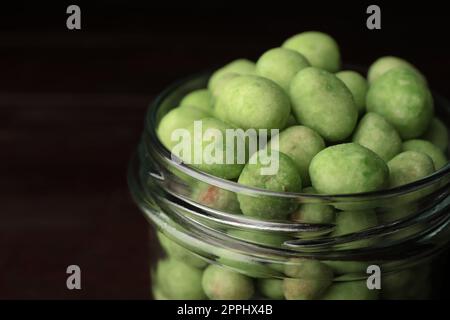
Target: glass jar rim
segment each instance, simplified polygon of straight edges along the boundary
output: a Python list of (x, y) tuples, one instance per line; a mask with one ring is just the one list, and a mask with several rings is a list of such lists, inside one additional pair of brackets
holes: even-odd
[[(300, 192), (281, 192), (246, 186), (236, 182), (217, 177), (188, 166), (181, 162), (173, 160), (170, 152), (160, 141), (157, 135), (157, 116), (159, 108), (164, 100), (175, 90), (188, 82), (199, 78), (208, 76), (212, 71), (204, 71), (206, 72), (197, 73), (181, 79), (173, 83), (163, 90), (149, 106), (147, 111), (144, 131), (147, 133), (151, 141), (152, 149), (156, 151), (163, 161), (185, 174), (198, 180), (227, 190), (242, 193), (249, 193), (254, 195), (269, 196), (285, 198), (305, 198), (321, 200), (328, 200), (332, 199), (350, 201), (366, 200), (376, 198), (388, 198), (404, 194), (415, 191), (434, 183), (446, 177), (450, 177), (450, 162), (432, 174), (421, 179), (410, 183), (392, 188), (366, 192), (346, 194), (316, 194)], [(443, 97), (433, 92), (433, 96), (450, 112), (450, 103)]]

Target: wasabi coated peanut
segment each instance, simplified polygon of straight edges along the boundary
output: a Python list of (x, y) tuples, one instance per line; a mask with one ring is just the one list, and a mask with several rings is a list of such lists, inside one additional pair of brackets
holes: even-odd
[(422, 139), (429, 141), (438, 147), (441, 151), (445, 153), (447, 151), (449, 143), (449, 134), (447, 129), (444, 123), (439, 119), (435, 117), (431, 121), (429, 127), (422, 137)]
[(208, 82), (208, 89), (214, 93), (218, 85), (221, 81), (224, 76), (227, 77), (227, 74), (232, 73), (243, 75), (256, 74), (256, 67), (255, 63), (249, 60), (245, 59), (238, 59), (229, 63), (223, 67), (215, 71), (210, 78)]
[[(377, 216), (375, 212), (371, 210), (354, 210), (352, 211), (342, 211), (337, 213), (336, 218), (336, 226), (332, 236), (341, 236), (362, 231), (377, 226), (378, 222)], [(353, 241), (344, 244), (347, 249), (352, 249), (356, 248), (367, 247), (371, 245), (374, 241), (374, 239), (365, 239), (361, 240)], [(348, 265), (345, 267), (354, 267)]]
[(283, 289), (284, 295), (287, 300), (312, 300), (319, 299), (331, 284), (331, 281), (318, 280), (312, 279), (297, 279), (287, 278), (283, 280)]
[(209, 116), (205, 111), (195, 108), (182, 108), (178, 107), (168, 112), (161, 120), (158, 126), (157, 133), (160, 140), (165, 147), (170, 150), (179, 142), (173, 141), (172, 137), (172, 133), (177, 129), (184, 129), (190, 126), (194, 121), (199, 120), (205, 118)]
[(230, 191), (205, 183), (199, 181), (194, 185), (191, 195), (192, 199), (204, 205), (212, 208), (230, 213), (241, 213), (238, 200), (236, 195), (234, 192)]
[(232, 269), (236, 272), (254, 278), (270, 278), (280, 276), (280, 272), (272, 268), (268, 265), (255, 260), (241, 254), (238, 254), (230, 251), (217, 259), (217, 261), (220, 265), (225, 266)]
[(283, 284), (283, 280), (279, 279), (258, 279), (257, 284), (258, 291), (264, 296), (270, 299), (276, 300), (280, 300), (284, 299)]
[(256, 70), (258, 75), (265, 77), (275, 82), (288, 93), (290, 82), (297, 72), (311, 65), (304, 56), (296, 51), (284, 48), (274, 48), (264, 53), (259, 59), (256, 64)]
[(268, 79), (257, 76), (240, 76), (229, 80), (217, 98), (215, 106), (215, 114), (223, 121), (225, 121), (245, 130), (250, 128), (259, 129), (280, 129), (285, 127), (291, 110), (289, 98), (282, 88), (274, 82)]
[(216, 99), (220, 94), (228, 82), (232, 79), (240, 76), (240, 74), (234, 72), (231, 72), (227, 73), (222, 76), (217, 80), (213, 90), (210, 90), (212, 97), (212, 103), (214, 104)]
[(334, 39), (328, 35), (320, 32), (312, 31), (311, 31), (298, 34), (288, 39), (283, 43), (282, 47), (297, 51), (306, 57), (306, 58), (312, 66), (326, 70), (330, 72), (337, 72), (340, 68), (340, 63), (341, 65), (339, 47)]
[(294, 162), (302, 179), (302, 183), (305, 187), (310, 184), (309, 174), (308, 171), (309, 165), (313, 157), (320, 151), (325, 148), (325, 143), (321, 136), (313, 130), (307, 127), (298, 125), (290, 127), (282, 131), (278, 136), (278, 146), (274, 145), (269, 145), (270, 147), (283, 153), (290, 157)]
[(385, 162), (377, 155), (372, 151), (356, 143), (347, 143), (329, 147), (319, 152), (313, 159), (310, 166), (309, 171), (313, 187), (320, 193), (325, 194), (343, 194), (367, 192), (379, 190), (385, 188), (388, 182), (389, 172)]
[[(189, 133), (190, 141), (190, 154), (184, 154), (183, 149), (174, 148), (172, 152), (188, 164), (202, 171), (215, 176), (226, 179), (230, 179), (237, 178), (240, 174), (245, 164), (244, 164), (247, 154), (243, 155), (243, 160), (239, 163), (237, 145), (245, 145), (241, 136), (231, 137), (226, 134), (226, 129), (234, 129), (232, 126), (214, 118), (203, 118), (201, 121), (201, 130), (196, 130), (203, 136), (209, 132), (212, 133), (217, 130), (221, 135), (222, 139), (217, 139), (217, 137), (212, 135), (210, 139), (204, 139), (200, 142), (202, 146), (199, 164), (195, 162), (195, 152), (200, 152), (196, 146), (197, 142), (195, 136), (195, 131), (198, 127), (199, 123), (190, 125), (187, 129)], [(226, 158), (227, 154), (231, 154), (231, 151), (234, 157), (229, 164)], [(210, 156), (215, 156), (221, 152), (223, 156), (215, 161), (215, 158), (210, 158)], [(214, 146), (213, 150), (209, 149), (212, 152), (205, 152), (213, 144)], [(237, 141), (241, 138), (241, 142)], [(230, 138), (234, 139), (231, 142)], [(215, 130), (210, 131), (209, 129)]]
[(341, 71), (335, 74), (339, 79), (343, 81), (352, 94), (354, 99), (355, 104), (358, 110), (359, 114), (363, 114), (365, 111), (366, 101), (366, 97), (368, 86), (366, 79), (358, 73), (354, 71)]
[(385, 161), (388, 161), (402, 151), (402, 141), (396, 130), (381, 116), (373, 112), (369, 112), (361, 119), (357, 127), (353, 136), (353, 141), (373, 151)]
[(202, 283), (204, 291), (209, 298), (213, 300), (246, 300), (251, 298), (254, 293), (254, 286), (251, 278), (216, 265), (210, 265), (203, 273)]
[[(292, 221), (300, 222), (305, 223), (332, 223), (335, 218), (335, 211), (333, 207), (329, 205), (320, 204), (316, 203), (303, 203), (299, 206), (298, 210), (291, 214), (290, 219)], [(315, 194), (318, 192), (312, 187), (307, 187), (302, 190), (303, 193)]]
[(367, 285), (365, 279), (364, 281), (351, 281), (337, 282), (330, 286), (330, 287), (322, 298), (324, 300), (374, 300), (378, 299), (378, 290), (368, 290)]
[(384, 117), (398, 132), (403, 139), (409, 139), (421, 136), (427, 129), (433, 116), (433, 100), (430, 91), (426, 85), (415, 72), (404, 68), (395, 68), (380, 76), (369, 88), (366, 100), (368, 111), (377, 113)]
[(156, 273), (156, 282), (162, 292), (167, 298), (177, 300), (201, 300), (207, 298), (202, 288), (202, 270), (195, 268), (176, 260), (171, 259), (167, 259), (158, 262)]
[(212, 103), (212, 97), (210, 91), (207, 89), (200, 89), (191, 92), (184, 97), (181, 101), (180, 103), (180, 107), (194, 107), (203, 111), (209, 114), (213, 114)]
[[(242, 171), (241, 175), (239, 176), (238, 183), (246, 186), (280, 192), (300, 192), (302, 185), (301, 178), (293, 161), (283, 153), (273, 150), (271, 154), (278, 163), (278, 171), (274, 174), (263, 175), (261, 169), (268, 166), (262, 164), (261, 157), (262, 151), (255, 153), (251, 158), (249, 162)], [(246, 194), (237, 194), (241, 209), (244, 215), (267, 219), (283, 219), (297, 208), (297, 204), (293, 200), (278, 197), (245, 195)], [(255, 156), (258, 159), (255, 161)]]
[(427, 155), (425, 153), (413, 151), (406, 151), (401, 153), (388, 162), (389, 171), (390, 171), (389, 181), (390, 187), (395, 187), (403, 185), (416, 181), (433, 173), (435, 169), (432, 159)]
[(298, 122), (303, 125), (307, 126), (316, 131), (326, 140), (333, 142), (341, 141), (347, 138), (352, 132), (355, 127), (357, 121), (358, 113), (352, 94), (342, 81), (332, 74), (326, 71), (317, 68), (309, 67), (298, 72), (291, 82), (290, 89), (290, 95), (292, 104), (293, 112)]
[(388, 71), (394, 68), (401, 67), (406, 68), (414, 72), (426, 83), (425, 77), (420, 73), (420, 71), (411, 64), (405, 60), (397, 57), (391, 56), (385, 56), (380, 58), (379, 58), (369, 67), (368, 74), (368, 79), (369, 83), (372, 83), (381, 76)]
[(438, 170), (447, 164), (447, 159), (443, 152), (436, 146), (430, 142), (425, 140), (418, 139), (414, 139), (403, 142), (403, 147), (402, 145), (404, 151), (415, 151), (424, 153), (428, 155), (433, 161), (435, 169)]
[(166, 237), (163, 233), (157, 231), (157, 236), (160, 243), (163, 249), (164, 249), (168, 256), (176, 260), (178, 260), (191, 266), (198, 268), (204, 268), (207, 264), (207, 262), (203, 260), (199, 257), (177, 243)]
[(333, 273), (331, 269), (320, 261), (302, 258), (293, 258), (285, 266), (285, 274), (290, 277), (283, 280), (283, 289), (285, 298), (289, 300), (310, 300), (319, 298), (332, 282), (333, 277)]
[(358, 210), (356, 211), (342, 211), (337, 213), (336, 218), (336, 227), (333, 235), (338, 236), (360, 231), (373, 227), (377, 226), (377, 217), (375, 212), (370, 210)]

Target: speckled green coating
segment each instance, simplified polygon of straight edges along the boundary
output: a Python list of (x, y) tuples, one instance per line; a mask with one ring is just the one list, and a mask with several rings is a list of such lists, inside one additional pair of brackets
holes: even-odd
[(421, 152), (413, 151), (406, 151), (401, 153), (388, 162), (388, 165), (390, 173), (389, 179), (390, 187), (395, 187), (407, 184), (418, 180), (431, 174), (435, 171), (434, 165), (432, 159), (426, 154)]
[(447, 128), (443, 122), (436, 117), (432, 119), (428, 129), (421, 138), (429, 141), (438, 147), (441, 151), (445, 153), (447, 151), (449, 143), (449, 134)]
[(419, 75), (420, 78), (426, 83), (425, 77), (420, 73), (420, 71), (411, 64), (405, 60), (397, 57), (391, 56), (385, 56), (379, 58), (375, 61), (372, 64), (369, 68), (368, 73), (368, 79), (369, 83), (372, 83), (382, 75), (388, 71), (394, 68), (401, 67), (409, 69)]
[(194, 186), (191, 194), (191, 198), (196, 201), (206, 206), (229, 213), (241, 213), (239, 203), (237, 199), (236, 193), (199, 181)]
[(358, 110), (359, 114), (363, 114), (365, 112), (366, 100), (366, 96), (368, 88), (368, 84), (366, 79), (358, 73), (354, 71), (347, 70), (345, 71), (341, 71), (336, 73), (336, 77), (343, 81), (352, 94), (354, 99), (355, 104)]
[[(244, 139), (241, 137), (235, 137), (233, 145), (226, 136), (226, 130), (235, 128), (231, 125), (214, 118), (205, 118), (200, 121), (202, 121), (202, 133), (204, 134), (209, 129), (216, 129), (222, 132), (222, 145), (221, 147), (219, 141), (213, 139), (209, 141), (203, 141), (203, 150), (206, 150), (207, 146), (211, 144), (213, 140), (216, 141), (218, 150), (222, 147), (223, 157), (223, 163), (207, 163), (205, 158), (198, 164), (194, 163), (194, 143), (195, 145), (194, 130), (195, 124), (193, 124), (187, 128), (191, 138), (191, 162), (189, 165), (212, 175), (226, 179), (233, 179), (239, 176), (245, 164), (238, 163), (237, 158), (237, 139)], [(234, 144), (234, 158), (233, 163), (226, 163), (226, 159), (225, 157), (229, 148), (233, 148)], [(188, 161), (187, 156), (183, 155), (179, 155), (181, 159)]]
[(315, 130), (326, 140), (333, 142), (341, 141), (347, 138), (352, 132), (356, 124), (358, 113), (352, 94), (345, 84), (334, 75), (326, 71), (319, 69), (310, 67), (299, 71), (292, 80), (290, 87), (290, 95), (292, 104), (293, 112), (298, 122)]
[(368, 111), (377, 113), (381, 115), (396, 128), (400, 135), (404, 139), (409, 139), (421, 136), (427, 129), (433, 116), (434, 109), (432, 96), (428, 88), (415, 72), (404, 68), (394, 68), (384, 74), (375, 81), (369, 88), (366, 102)]
[(218, 85), (221, 81), (223, 77), (230, 73), (234, 73), (242, 75), (256, 74), (256, 64), (250, 60), (244, 59), (237, 59), (227, 64), (221, 68), (215, 71), (211, 76), (208, 82), (208, 89), (214, 93)]
[(349, 281), (337, 282), (330, 286), (330, 287), (322, 298), (324, 300), (374, 300), (378, 299), (378, 290), (368, 290), (365, 279), (364, 281)]
[(212, 101), (214, 106), (217, 97), (219, 96), (223, 89), (231, 79), (241, 76), (241, 74), (233, 72), (228, 72), (230, 73), (226, 73), (217, 80), (213, 90), (210, 90), (212, 97)]
[(207, 298), (202, 288), (202, 270), (193, 267), (173, 259), (166, 259), (158, 262), (156, 273), (156, 281), (158, 285), (165, 297), (175, 300), (201, 300)]
[(198, 89), (200, 90), (195, 90), (186, 95), (181, 101), (180, 103), (180, 107), (194, 107), (203, 111), (209, 114), (213, 113), (212, 99), (212, 95), (208, 89)]
[(203, 273), (202, 283), (204, 291), (209, 298), (213, 300), (246, 300), (251, 298), (254, 293), (254, 285), (251, 279), (243, 275), (216, 265), (210, 265)]
[(265, 77), (275, 82), (283, 88), (288, 94), (289, 90), (289, 86), (292, 79), (298, 71), (310, 66), (308, 60), (301, 54), (294, 50), (283, 48), (273, 48), (264, 53), (258, 60), (256, 63), (256, 70), (258, 75)]
[[(265, 167), (259, 160), (255, 163), (248, 163), (243, 170), (237, 182), (246, 186), (274, 191), (295, 192), (300, 192), (302, 186), (302, 182), (295, 163), (287, 156), (281, 152), (271, 151), (278, 154), (279, 167), (277, 173), (273, 175), (261, 175), (261, 168)], [(246, 215), (266, 219), (284, 219), (292, 212), (297, 209), (297, 203), (289, 199), (285, 199), (277, 197), (263, 196), (258, 197), (242, 194), (238, 194), (238, 198), (242, 212)], [(259, 155), (261, 151), (253, 156)]]
[(336, 72), (340, 69), (341, 61), (339, 47), (335, 40), (330, 36), (324, 33), (315, 31), (308, 31), (295, 35), (288, 39), (283, 43), (282, 47), (295, 50), (304, 55), (312, 66), (326, 70), (330, 72)]
[(285, 267), (285, 274), (290, 277), (283, 280), (283, 289), (286, 300), (310, 300), (319, 298), (326, 289), (332, 282), (333, 278), (333, 273), (330, 268), (318, 260), (301, 258), (295, 258), (289, 260)]
[(208, 117), (208, 113), (196, 108), (175, 108), (168, 112), (161, 120), (158, 126), (157, 133), (158, 137), (162, 143), (167, 149), (171, 150), (178, 142), (176, 141), (172, 141), (171, 138), (172, 132), (177, 129), (186, 128), (190, 126), (195, 120), (199, 120)]
[(361, 119), (357, 127), (353, 136), (353, 142), (357, 143), (373, 151), (385, 161), (388, 161), (402, 151), (402, 141), (399, 135), (393, 126), (388, 123), (383, 117), (373, 112), (369, 112)]
[(256, 261), (247, 256), (236, 254), (232, 252), (228, 252), (222, 256), (217, 259), (217, 261), (221, 266), (225, 266), (232, 269), (234, 271), (252, 278), (270, 278), (280, 276), (280, 272), (272, 268), (267, 264), (261, 263), (260, 261)]
[(438, 170), (447, 164), (448, 160), (442, 151), (436, 146), (430, 142), (425, 140), (417, 139), (412, 140), (404, 141), (402, 147), (404, 151), (415, 151), (424, 153), (428, 155), (433, 161), (435, 169)]
[[(320, 204), (312, 203), (302, 203), (296, 211), (289, 216), (291, 221), (306, 223), (332, 223), (335, 218), (335, 211), (333, 207), (329, 205)], [(307, 187), (302, 190), (303, 193), (315, 194), (318, 192), (312, 187)]]
[(198, 268), (204, 268), (207, 264), (207, 262), (203, 260), (199, 257), (185, 248), (168, 238), (161, 232), (157, 232), (157, 236), (160, 244), (167, 254), (170, 257), (176, 260), (178, 260), (191, 266)]
[(325, 194), (344, 194), (374, 191), (382, 189), (387, 186), (389, 172), (387, 166), (383, 160), (372, 151), (355, 143), (347, 143), (329, 147), (319, 152), (313, 159), (310, 166), (309, 171), (313, 187), (320, 193)]
[(310, 279), (297, 279), (287, 278), (283, 280), (283, 289), (284, 295), (287, 300), (312, 300), (319, 299), (331, 284), (331, 281), (318, 280)]
[(308, 171), (309, 165), (312, 159), (317, 153), (325, 148), (325, 142), (319, 134), (313, 130), (305, 126), (296, 125), (283, 130), (278, 136), (278, 146), (274, 145), (269, 145), (276, 150), (278, 150), (291, 158), (297, 167), (302, 180), (302, 185), (306, 186), (310, 184), (309, 173)]
[(268, 79), (257, 76), (241, 76), (230, 79), (217, 98), (215, 106), (216, 116), (225, 121), (245, 130), (250, 128), (259, 129), (281, 129), (285, 127), (291, 110), (289, 98), (282, 88), (274, 82)]
[(264, 296), (270, 299), (276, 300), (280, 300), (284, 299), (283, 286), (283, 280), (277, 279), (258, 279), (257, 284), (258, 291)]

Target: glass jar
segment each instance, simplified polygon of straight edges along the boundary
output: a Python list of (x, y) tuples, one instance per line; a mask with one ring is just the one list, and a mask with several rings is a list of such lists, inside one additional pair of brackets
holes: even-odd
[[(170, 153), (159, 141), (155, 130), (162, 116), (178, 104), (182, 97), (189, 92), (206, 86), (208, 74), (200, 74), (176, 83), (160, 95), (149, 108), (141, 141), (129, 167), (129, 186), (134, 199), (156, 230), (162, 253), (152, 252), (154, 264), (152, 268), (152, 292), (155, 299), (394, 299), (424, 299), (438, 296), (444, 274), (441, 261), (445, 255), (449, 240), (450, 202), (449, 191), (450, 165), (419, 181), (393, 189), (354, 195), (323, 195), (300, 193), (281, 193), (247, 187), (206, 174), (172, 160)], [(260, 199), (294, 204), (298, 209), (285, 220), (261, 220), (240, 214), (238, 197), (243, 195)], [(436, 113), (449, 125), (450, 108), (446, 101), (435, 95)], [(346, 219), (354, 225), (353, 229), (339, 230), (339, 222)]]

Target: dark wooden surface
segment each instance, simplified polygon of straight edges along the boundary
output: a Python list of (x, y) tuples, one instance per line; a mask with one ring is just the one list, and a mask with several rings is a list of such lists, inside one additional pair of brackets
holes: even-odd
[[(365, 27), (365, 10), (361, 6), (336, 14), (331, 8), (300, 13), (291, 9), (255, 11), (247, 9), (241, 15), (232, 9), (212, 9), (205, 11), (140, 7), (124, 8), (120, 6), (87, 8), (82, 6), (82, 31), (69, 32), (65, 28), (65, 7), (60, 5), (40, 15), (18, 8), (5, 13), (0, 20), (0, 298), (90, 298), (149, 298), (149, 266), (153, 252), (147, 223), (131, 200), (126, 183), (127, 162), (139, 138), (147, 104), (171, 81), (194, 72), (216, 66), (238, 57), (256, 58), (266, 49), (277, 46), (287, 37), (299, 31), (314, 29), (329, 32), (340, 41), (344, 61), (367, 65), (378, 56), (388, 54), (400, 55), (412, 61), (426, 73), (433, 87), (448, 96), (449, 45), (444, 36), (448, 30), (439, 10), (428, 12), (426, 20), (385, 9), (383, 15), (383, 31), (369, 32)], [(82, 269), (82, 291), (66, 290), (66, 266), (77, 263)]]

